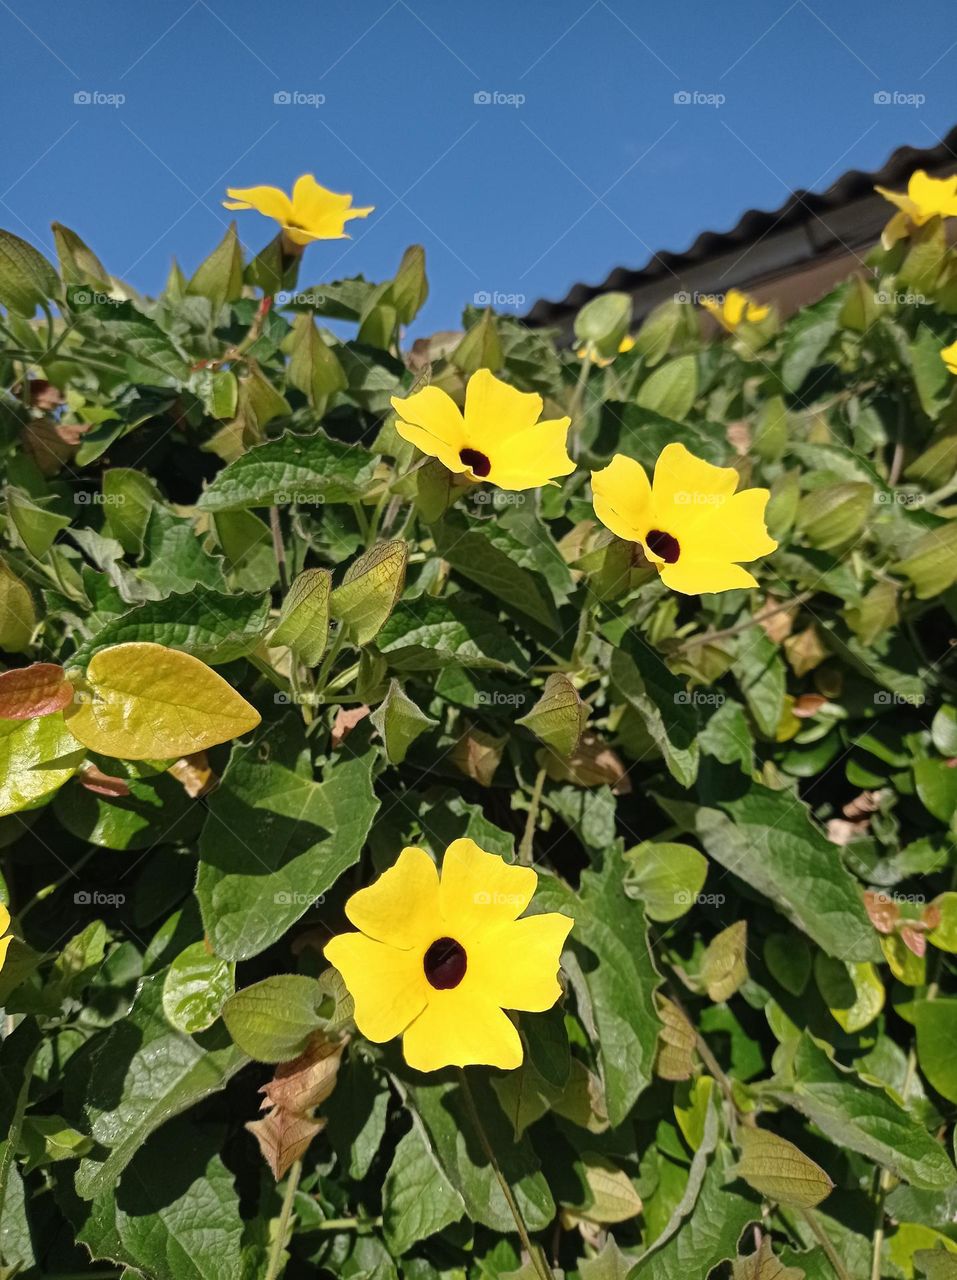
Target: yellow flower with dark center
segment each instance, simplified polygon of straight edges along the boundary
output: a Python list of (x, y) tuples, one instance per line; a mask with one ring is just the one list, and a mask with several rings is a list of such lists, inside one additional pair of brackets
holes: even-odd
[(306, 174), (297, 179), (290, 198), (281, 189), (270, 186), (260, 186), (244, 189), (226, 189), (230, 200), (222, 202), (230, 210), (253, 209), (279, 223), (285, 238), (294, 245), (302, 247), (318, 239), (350, 238), (344, 229), (345, 222), (354, 218), (366, 218), (375, 207), (353, 208), (351, 194), (338, 194), (320, 185), (312, 175)]
[(324, 955), (340, 972), (355, 1002), (355, 1025), (368, 1040), (381, 1043), (402, 1035), (405, 1060), (421, 1072), (480, 1063), (512, 1070), (522, 1064), (523, 1047), (515, 1025), (503, 1009), (540, 1012), (551, 1008), (562, 993), (557, 975), (561, 952), (574, 920), (556, 912), (520, 918), (534, 894), (538, 875), (530, 867), (511, 865), (465, 838), (453, 841), (446, 851), (441, 873), (424, 850), (410, 846), (375, 883), (351, 896), (345, 908), (349, 920), (362, 932), (339, 934), (326, 945)]
[(652, 485), (643, 467), (633, 459), (617, 453), (608, 466), (592, 475), (594, 509), (601, 522), (620, 538), (642, 545), (646, 558), (656, 566), (666, 587), (690, 596), (758, 585), (756, 580), (739, 562), (749, 562), (774, 551), (778, 544), (767, 533), (764, 514), (770, 491), (756, 488), (735, 493), (739, 477), (736, 469), (719, 467), (693, 456), (681, 443), (667, 444), (656, 463)]
[(470, 377), (466, 392), (464, 416), (448, 393), (430, 385), (406, 398), (393, 397), (391, 403), (399, 418), (395, 425), (400, 436), (440, 462), (452, 472), (466, 476), (470, 481), (486, 481), (503, 489), (517, 491), (540, 487), (572, 472), (575, 465), (565, 449), (570, 417), (538, 422), (544, 404), (539, 394), (522, 392), (495, 377), (488, 369), (480, 369)]
[(957, 340), (954, 343), (941, 350), (940, 355), (950, 373), (957, 376)]
[(701, 305), (729, 332), (734, 333), (742, 323), (758, 323), (766, 318), (770, 311), (770, 307), (760, 303), (739, 290), (732, 288), (724, 296), (723, 300), (718, 297), (701, 297)]
[(880, 186), (875, 186), (875, 190), (898, 208), (899, 212), (892, 217), (883, 230), (881, 240), (884, 248), (889, 249), (899, 240), (910, 235), (913, 229), (923, 226), (934, 217), (944, 218), (957, 216), (957, 175), (941, 179), (930, 177), (924, 170), (917, 170), (909, 178), (907, 193), (894, 192)]
[(0, 956), (0, 970), (3, 967), (12, 936), (6, 932), (9, 928), (11, 919), (8, 909), (4, 904), (0, 903), (0, 936)]
[[(577, 358), (581, 360), (587, 359), (592, 363), (601, 368), (609, 366), (616, 356), (602, 357), (592, 344), (587, 344), (577, 349), (576, 354)], [(633, 335), (625, 335), (619, 344), (616, 355), (626, 353), (634, 348), (636, 340)]]

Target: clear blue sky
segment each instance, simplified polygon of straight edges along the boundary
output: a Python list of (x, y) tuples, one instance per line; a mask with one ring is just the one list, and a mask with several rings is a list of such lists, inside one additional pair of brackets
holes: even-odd
[[(850, 167), (877, 168), (897, 144), (931, 145), (957, 121), (957, 18), (952, 0), (724, 0), (479, 0), (312, 0), (165, 0), (155, 4), (126, 0), (0, 0), (6, 103), (0, 223), (52, 253), (48, 224), (56, 218), (81, 233), (112, 271), (148, 293), (160, 288), (174, 252), (189, 272), (220, 238), (229, 216), (219, 205), (226, 185), (287, 185), (303, 171), (377, 209), (351, 239), (309, 247), (301, 284), (352, 275), (387, 278), (408, 242), (426, 246), (432, 294), (414, 332), (456, 326), (463, 303), (482, 293), (512, 296), (519, 312), (543, 295), (559, 299), (576, 280), (598, 282), (616, 265), (640, 266), (654, 250), (686, 248), (700, 230), (728, 228), (747, 207), (775, 208), (793, 187), (824, 188)], [(271, 224), (250, 211), (236, 215), (244, 243), (256, 250), (271, 236)], [(82, 93), (125, 96), (121, 105), (73, 102)], [(282, 92), (325, 98), (321, 105), (274, 103)], [(477, 104), (481, 92), (513, 99)], [(875, 104), (875, 93), (911, 100)], [(682, 92), (705, 100), (675, 103)]]

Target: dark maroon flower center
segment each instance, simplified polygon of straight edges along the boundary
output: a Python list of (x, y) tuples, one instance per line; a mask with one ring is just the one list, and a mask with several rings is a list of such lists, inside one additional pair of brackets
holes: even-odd
[(442, 990), (454, 988), (461, 982), (465, 975), (467, 967), (467, 958), (464, 948), (452, 938), (442, 937), (432, 943), (425, 954), (423, 965), (426, 978), (434, 988)]
[(673, 564), (678, 561), (680, 553), (680, 547), (676, 538), (662, 530), (652, 530), (646, 535), (645, 541), (648, 548), (652, 553), (660, 557), (668, 564)]
[(480, 451), (470, 448), (464, 448), (459, 452), (460, 460), (477, 476), (484, 477), (489, 474), (491, 467), (490, 459)]

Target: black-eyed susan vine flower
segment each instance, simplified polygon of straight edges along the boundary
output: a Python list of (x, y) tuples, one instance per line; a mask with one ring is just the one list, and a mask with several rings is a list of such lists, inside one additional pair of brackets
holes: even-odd
[(939, 179), (931, 177), (924, 170), (917, 170), (909, 178), (907, 193), (894, 192), (880, 186), (874, 186), (877, 192), (897, 207), (898, 211), (885, 226), (881, 238), (883, 247), (888, 250), (899, 240), (910, 235), (915, 228), (921, 227), (935, 217), (945, 218), (957, 216), (957, 175)]
[(401, 437), (440, 462), (450, 471), (473, 481), (485, 481), (503, 489), (517, 491), (540, 487), (572, 472), (575, 465), (565, 449), (570, 418), (538, 421), (543, 409), (542, 397), (535, 393), (524, 393), (495, 377), (488, 369), (479, 369), (468, 379), (464, 416), (449, 394), (431, 385), (405, 398), (393, 397), (391, 403), (397, 414), (396, 429)]
[(728, 332), (733, 333), (744, 323), (756, 324), (767, 318), (771, 307), (760, 303), (739, 290), (732, 288), (722, 297), (700, 297), (701, 304)]
[(940, 355), (948, 370), (952, 374), (957, 375), (957, 341), (956, 341), (940, 351)]
[(12, 937), (8, 932), (11, 920), (9, 912), (7, 908), (4, 904), (0, 903), (0, 969), (2, 969), (5, 962), (7, 953)]
[(340, 972), (355, 1002), (356, 1027), (369, 1040), (382, 1043), (401, 1035), (407, 1064), (421, 1071), (480, 1064), (509, 1069), (519, 1067), (523, 1058), (522, 1041), (505, 1008), (535, 1013), (550, 1009), (562, 993), (557, 976), (561, 952), (574, 920), (556, 912), (520, 918), (533, 897), (538, 874), (530, 867), (510, 865), (465, 837), (452, 842), (445, 853), (441, 875), (425, 850), (406, 847), (395, 864), (370, 886), (350, 896), (345, 914), (360, 932), (339, 934), (326, 945), (324, 955)]
[[(604, 357), (600, 355), (596, 347), (592, 344), (585, 344), (577, 349), (576, 353), (577, 359), (586, 360), (601, 368), (609, 366), (615, 360), (615, 355)], [(616, 354), (624, 354), (633, 349), (637, 340), (631, 335), (625, 335), (620, 341)]]
[(344, 228), (347, 221), (354, 218), (366, 218), (375, 207), (353, 207), (351, 194), (339, 194), (324, 187), (309, 173), (296, 179), (290, 198), (282, 189), (270, 186), (226, 189), (229, 200), (223, 202), (225, 208), (232, 210), (252, 209), (277, 221), (288, 244), (299, 249), (318, 239), (350, 238)]
[(739, 477), (735, 469), (716, 466), (693, 455), (680, 442), (667, 445), (657, 459), (652, 484), (639, 462), (617, 453), (607, 467), (592, 474), (594, 509), (601, 522), (619, 537), (641, 545), (648, 560), (655, 565), (665, 586), (689, 596), (757, 586), (757, 580), (738, 562), (750, 562), (776, 550), (778, 543), (767, 534), (764, 515), (770, 491), (759, 487), (735, 493)]

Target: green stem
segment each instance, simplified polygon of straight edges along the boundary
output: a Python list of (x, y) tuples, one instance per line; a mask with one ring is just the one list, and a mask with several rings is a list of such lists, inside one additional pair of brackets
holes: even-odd
[(283, 1255), (288, 1238), (292, 1216), (293, 1203), (302, 1172), (302, 1160), (296, 1160), (288, 1174), (286, 1187), (276, 1233), (273, 1242), (265, 1280), (277, 1280), (284, 1268)]
[(289, 580), (283, 535), (279, 510), (276, 506), (270, 506), (270, 526), (273, 548), (279, 576), (280, 587), (284, 596), (289, 590)]
[(730, 638), (786, 610), (798, 607), (814, 596), (815, 591), (804, 591), (782, 602), (773, 608), (762, 612), (759, 616), (755, 615), (740, 623), (720, 630), (705, 632), (691, 637), (671, 649), (668, 657), (683, 653), (696, 646)]
[(48, 898), (68, 880), (75, 877), (79, 871), (98, 851), (98, 846), (91, 846), (76, 862), (74, 866), (53, 882), (41, 888), (24, 906), (17, 916), (17, 921), (19, 925), (29, 912), (37, 905)]
[(463, 1069), (459, 1068), (458, 1073), (467, 1109), (481, 1143), (516, 1225), (517, 1231), (523, 1247), (541, 1280), (556, 1280), (542, 1250), (532, 1240), (526, 1223), (510, 1186), (501, 1169), (481, 1120), (469, 1083)]
[(546, 769), (542, 766), (539, 770), (534, 783), (533, 789), (517, 859), (520, 864), (530, 866), (533, 861), (533, 845), (536, 826), (539, 811), (545, 782), (547, 777)]
[(851, 1280), (851, 1277), (843, 1265), (833, 1243), (821, 1225), (816, 1215), (810, 1209), (801, 1209), (800, 1213), (823, 1249), (838, 1280)]
[(345, 627), (343, 623), (340, 628), (320, 666), (316, 681), (316, 690), (317, 696), (324, 693), (334, 664), (345, 642)]
[(341, 1231), (354, 1230), (361, 1231), (375, 1228), (382, 1225), (382, 1216), (369, 1218), (348, 1217), (328, 1219), (316, 1224), (312, 1229), (323, 1231)]

